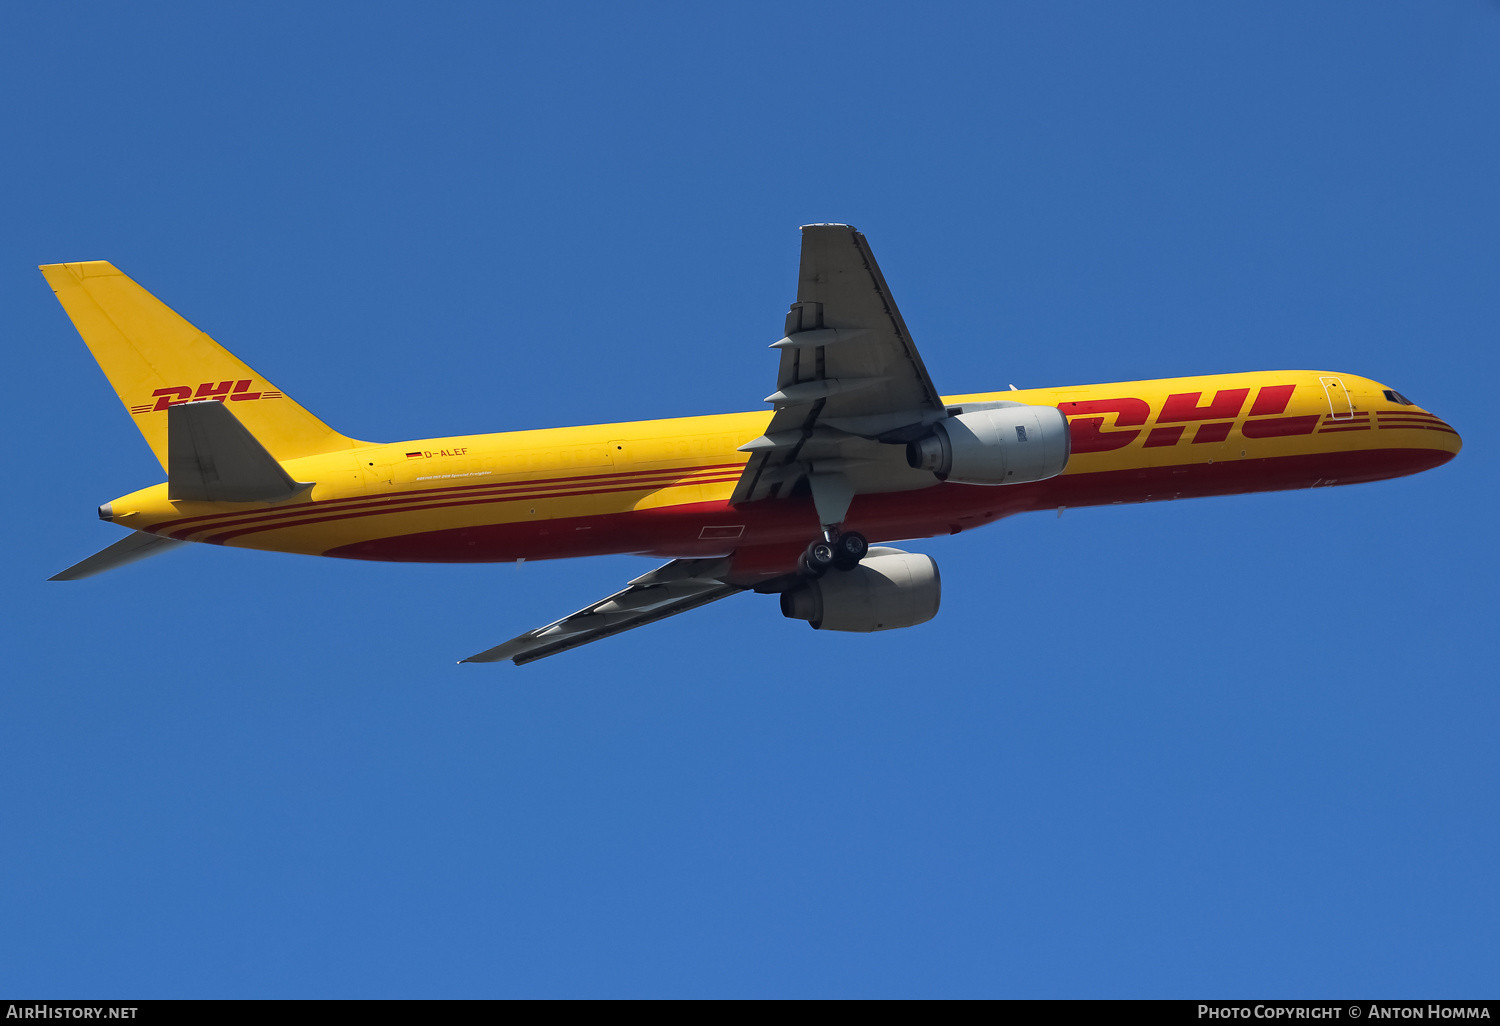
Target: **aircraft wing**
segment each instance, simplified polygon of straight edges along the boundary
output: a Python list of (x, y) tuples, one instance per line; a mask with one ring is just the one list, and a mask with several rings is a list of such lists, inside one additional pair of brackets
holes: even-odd
[(797, 298), (786, 319), (786, 337), (772, 345), (781, 350), (776, 392), (766, 398), (776, 411), (765, 435), (741, 448), (753, 453), (730, 501), (735, 504), (788, 494), (801, 476), (808, 476), (824, 523), (840, 521), (854, 492), (884, 488), (860, 488), (860, 478), (869, 479), (872, 463), (892, 463), (889, 442), (908, 442), (941, 416), (945, 410), (863, 234), (846, 224), (803, 225)]
[(527, 632), (500, 645), (467, 658), (460, 662), (496, 662), (508, 659), (518, 666), (684, 612), (745, 590), (739, 586), (725, 583), (717, 578), (728, 571), (729, 559), (677, 559), (629, 582), (626, 588), (549, 624)]

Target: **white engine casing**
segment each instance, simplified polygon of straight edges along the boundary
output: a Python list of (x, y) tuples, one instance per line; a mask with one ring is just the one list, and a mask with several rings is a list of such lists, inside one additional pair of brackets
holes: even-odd
[(912, 626), (931, 620), (940, 606), (940, 576), (933, 558), (888, 547), (872, 547), (862, 563), (848, 571), (831, 570), (824, 576), (810, 581), (802, 588), (781, 594), (782, 615), (807, 621), (816, 629), (866, 633)]
[(1070, 435), (1066, 418), (1057, 407), (1019, 404), (998, 409), (980, 410), (946, 418), (935, 425), (933, 434), (908, 445), (908, 462), (913, 468), (930, 470), (943, 480), (974, 485), (1003, 485), (1044, 480), (1062, 473), (1070, 456)]

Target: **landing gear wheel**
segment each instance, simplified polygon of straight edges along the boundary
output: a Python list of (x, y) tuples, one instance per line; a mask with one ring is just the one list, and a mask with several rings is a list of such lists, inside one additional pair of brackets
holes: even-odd
[(868, 543), (863, 536), (855, 532), (837, 535), (831, 542), (835, 552), (833, 566), (842, 571), (848, 571), (856, 568), (868, 552)]
[(824, 540), (818, 540), (811, 543), (801, 558), (801, 565), (805, 574), (814, 577), (822, 577), (830, 567), (834, 566), (838, 558), (838, 553), (834, 544)]
[(856, 532), (848, 532), (840, 535), (835, 543), (838, 555), (856, 564), (867, 555), (869, 546), (864, 536)]

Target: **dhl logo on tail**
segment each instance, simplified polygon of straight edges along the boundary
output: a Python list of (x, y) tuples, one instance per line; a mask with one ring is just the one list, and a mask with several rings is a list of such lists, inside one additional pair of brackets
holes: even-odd
[(281, 399), (283, 394), (278, 391), (270, 390), (250, 392), (252, 379), (242, 379), (237, 381), (205, 382), (198, 385), (196, 391), (190, 385), (170, 386), (156, 389), (151, 393), (155, 400), (154, 404), (148, 403), (128, 407), (134, 416), (150, 412), (162, 412), (170, 407), (194, 401), (207, 400), (244, 402), (265, 399)]

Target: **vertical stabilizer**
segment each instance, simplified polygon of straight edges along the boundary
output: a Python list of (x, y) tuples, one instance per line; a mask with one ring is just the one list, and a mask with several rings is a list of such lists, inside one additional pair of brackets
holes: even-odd
[(168, 409), (191, 401), (215, 400), (228, 404), (237, 419), (279, 461), (364, 445), (334, 431), (107, 261), (88, 262), (45, 265), (39, 268), (165, 470), (168, 465)]

